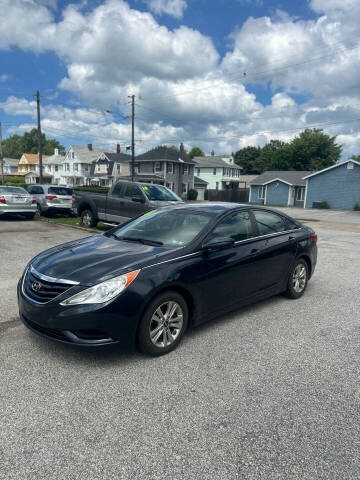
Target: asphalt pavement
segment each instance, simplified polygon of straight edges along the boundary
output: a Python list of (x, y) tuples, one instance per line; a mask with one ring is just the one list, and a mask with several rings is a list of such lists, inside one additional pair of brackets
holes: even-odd
[(306, 293), (300, 300), (292, 301), (278, 296), (213, 321), (189, 333), (178, 349), (166, 356), (157, 359), (112, 350), (88, 352), (58, 345), (34, 335), (18, 322), (15, 295), (16, 282), (28, 260), (45, 248), (89, 233), (40, 222), (12, 222), (0, 221), (0, 479), (46, 479), (183, 480), (282, 479), (286, 480), (353, 479), (360, 478), (360, 391), (359, 387), (360, 355), (360, 297), (359, 293), (360, 249), (360, 233), (319, 228), (319, 263)]

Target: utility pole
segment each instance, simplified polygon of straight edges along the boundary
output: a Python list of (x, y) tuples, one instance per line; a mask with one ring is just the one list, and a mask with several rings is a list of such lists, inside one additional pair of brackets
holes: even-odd
[(131, 122), (132, 126), (131, 141), (131, 180), (134, 181), (135, 173), (135, 134), (134, 130), (135, 122), (135, 95), (132, 95), (128, 97), (131, 98), (132, 108)]
[(3, 186), (5, 184), (4, 179), (4, 163), (2, 151), (2, 125), (0, 120), (0, 158), (1, 170), (2, 182)]
[(38, 90), (37, 90), (36, 94), (37, 108), (37, 126), (38, 140), (38, 144), (39, 168), (40, 178), (39, 180), (40, 184), (43, 184), (43, 173), (42, 152), (41, 130), (40, 115), (40, 94)]

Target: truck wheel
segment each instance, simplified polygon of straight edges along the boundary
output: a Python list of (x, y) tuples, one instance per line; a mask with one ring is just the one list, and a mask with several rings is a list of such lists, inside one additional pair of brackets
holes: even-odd
[(81, 225), (87, 228), (96, 227), (98, 221), (94, 214), (91, 210), (87, 209), (81, 213)]

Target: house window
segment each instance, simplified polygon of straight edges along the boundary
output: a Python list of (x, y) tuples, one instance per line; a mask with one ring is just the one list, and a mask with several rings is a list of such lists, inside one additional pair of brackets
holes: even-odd
[(88, 168), (89, 170), (87, 163), (84, 167), (84, 169), (87, 173), (88, 172)]
[(217, 173), (217, 169), (215, 168), (213, 168), (213, 175), (216, 175)]
[(101, 170), (101, 168), (99, 164), (97, 166), (97, 172), (100, 172)]
[(353, 162), (348, 162), (347, 165), (347, 167), (345, 168), (350, 169), (354, 169), (354, 165)]
[(55, 170), (57, 173), (58, 169), (58, 165), (55, 165)]
[(74, 170), (74, 171), (78, 172), (78, 164), (76, 163), (75, 162), (73, 166)]
[(263, 200), (265, 200), (266, 190), (266, 186), (261, 186), (260, 188), (259, 186), (258, 193), (258, 199)]
[(174, 168), (173, 168), (174, 166), (172, 162), (168, 162), (167, 165), (167, 173), (173, 174), (174, 172)]
[(182, 192), (185, 193), (187, 192), (187, 184), (182, 184)]
[(72, 150), (71, 154), (71, 158), (74, 159), (75, 158), (75, 154)]
[(155, 162), (154, 167), (154, 171), (155, 173), (160, 172), (162, 172), (162, 166), (161, 162)]
[(186, 175), (188, 175), (189, 171), (189, 166), (186, 164), (184, 164), (183, 167), (183, 173)]
[(70, 171), (70, 166), (67, 162), (65, 165), (65, 171)]
[(220, 189), (219, 188), (219, 182), (216, 182), (216, 190)]
[(197, 168), (197, 175), (200, 176), (200, 168)]
[(121, 164), (117, 164), (116, 167), (117, 174), (120, 174), (121, 172)]
[(304, 201), (305, 197), (305, 188), (298, 188), (297, 190), (296, 197), (296, 201)]

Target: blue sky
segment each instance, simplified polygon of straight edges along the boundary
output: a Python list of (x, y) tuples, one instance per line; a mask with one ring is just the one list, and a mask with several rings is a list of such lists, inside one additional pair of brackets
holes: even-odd
[[(246, 145), (262, 145), (272, 138), (290, 139), (307, 126), (322, 125), (329, 134), (337, 135), (344, 148), (344, 156), (359, 152), (360, 102), (358, 85), (360, 48), (357, 42), (357, 19), (360, 12), (357, 0), (302, 0), (295, 2), (288, 0), (131, 0), (84, 1), (77, 3), (52, 0), (2, 0), (8, 13), (6, 21), (0, 21), (0, 118), (5, 136), (31, 128), (35, 121), (34, 93), (38, 88), (41, 92), (43, 129), (48, 136), (56, 138), (65, 145), (93, 143), (102, 147), (129, 143), (129, 124), (120, 117), (129, 113), (128, 95), (134, 93), (137, 97), (137, 148), (139, 152), (160, 143), (199, 145), (205, 150), (228, 153)], [(109, 107), (115, 114), (104, 113)]]

